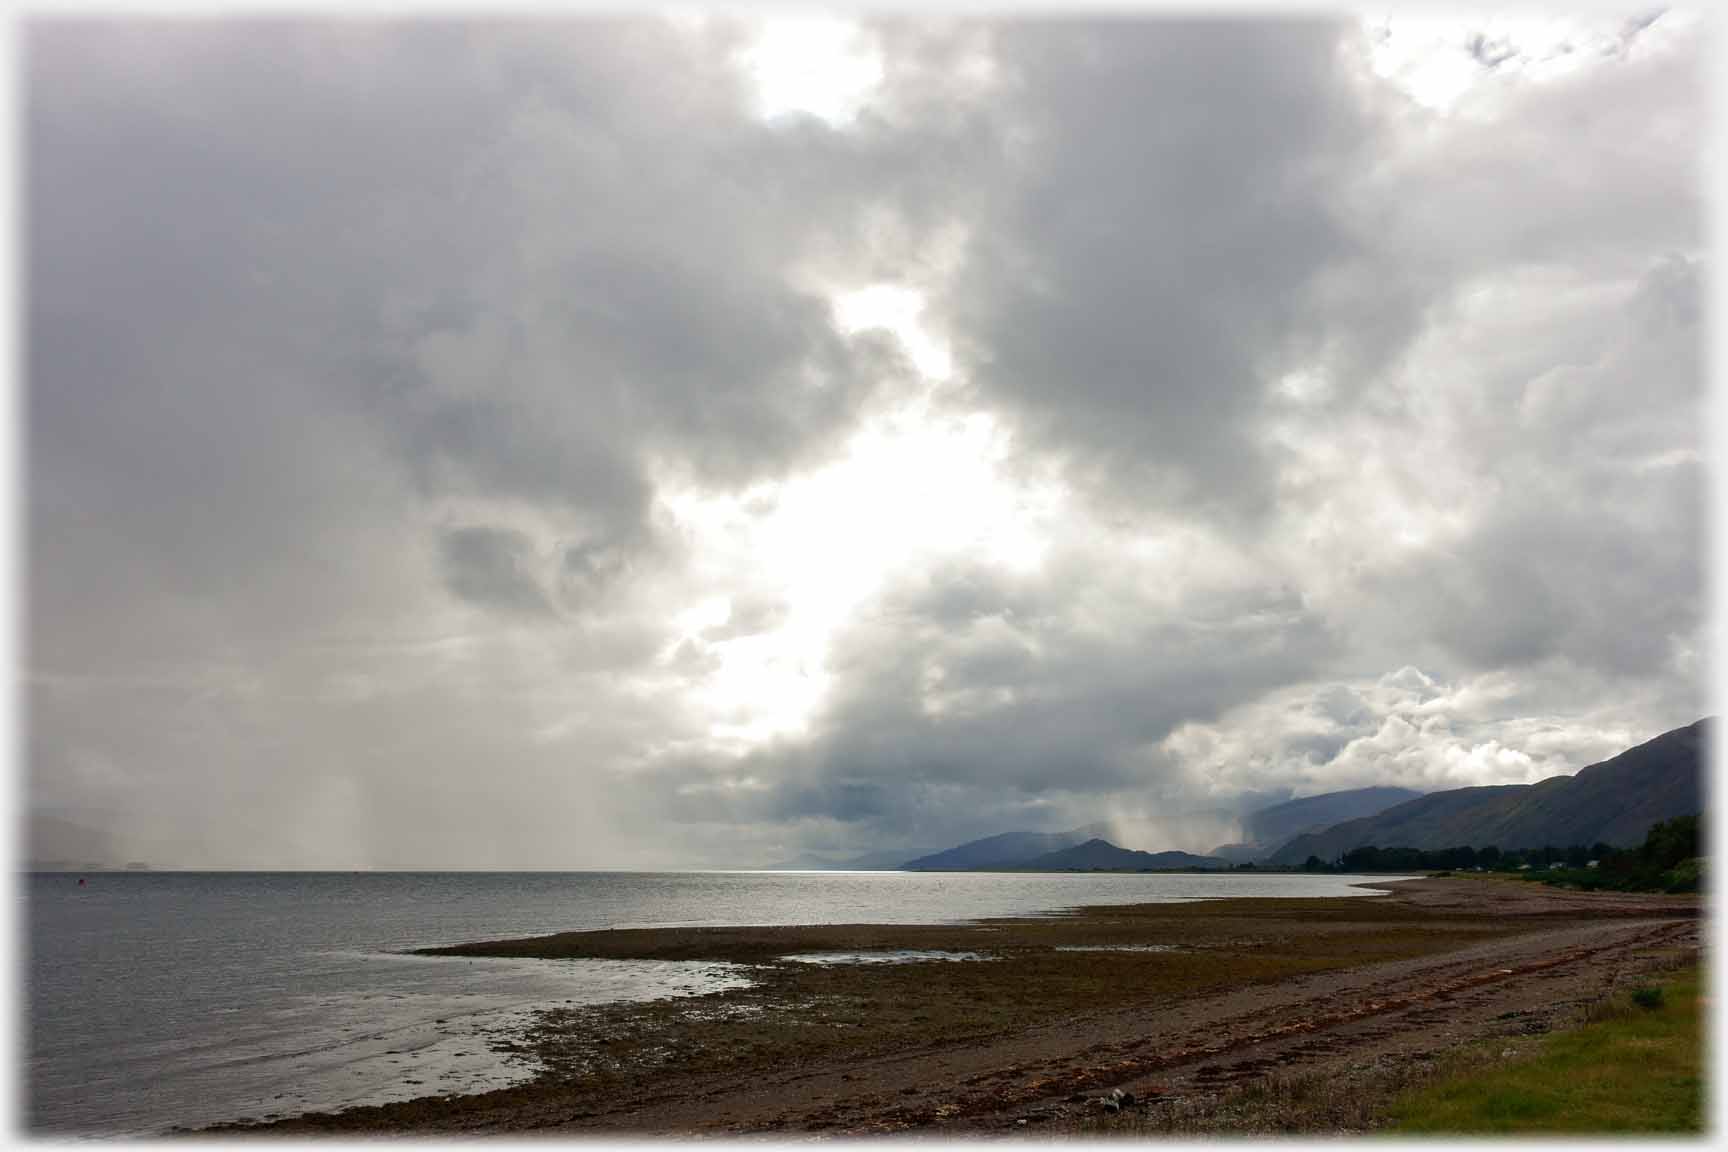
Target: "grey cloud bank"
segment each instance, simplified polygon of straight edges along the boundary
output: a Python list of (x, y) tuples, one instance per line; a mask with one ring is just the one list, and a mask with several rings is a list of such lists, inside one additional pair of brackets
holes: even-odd
[[(35, 19), (24, 37), (26, 812), (35, 857), (145, 859), (168, 865), (504, 868), (746, 866), (800, 855), (929, 850), (1014, 827), (1064, 828), (1111, 818), (1136, 848), (1204, 850), (1229, 838), (1244, 807), (1335, 788), (1521, 782), (1575, 769), (1705, 712), (1703, 663), (1702, 30), (1677, 13), (1605, 34), (1614, 50), (1539, 78), (1480, 57), (1476, 88), (1442, 111), (1379, 65), (1386, 45), (1355, 20), (865, 21), (855, 40), (881, 67), (850, 118), (762, 110), (758, 26), (728, 21), (196, 22)], [(918, 319), (845, 320), (850, 295), (876, 285), (922, 303)], [(920, 338), (951, 351), (951, 375), (924, 375)]]

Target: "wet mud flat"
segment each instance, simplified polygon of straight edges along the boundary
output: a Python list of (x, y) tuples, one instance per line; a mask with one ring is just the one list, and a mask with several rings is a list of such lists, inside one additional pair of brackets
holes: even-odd
[[(211, 1132), (321, 1133), (820, 1134), (1087, 1132), (1132, 1124), (1131, 1131), (1352, 1131), (1370, 1124), (1363, 1101), (1409, 1082), (1458, 1045), (1496, 1036), (1510, 1044), (1570, 1022), (1626, 981), (1697, 955), (1700, 930), (1697, 898), (1566, 893), (1508, 882), (1432, 878), (1391, 884), (1383, 898), (1243, 899), (1090, 908), (1063, 915), (950, 924), (610, 930), (428, 949), (436, 955), (723, 961), (747, 966), (750, 986), (674, 1001), (546, 1009), (496, 1047), (535, 1073), (528, 1083), (487, 1093), (430, 1097)], [(1296, 1077), (1329, 1084), (1339, 1107), (1308, 1101), (1299, 1109), (1244, 1106)]]

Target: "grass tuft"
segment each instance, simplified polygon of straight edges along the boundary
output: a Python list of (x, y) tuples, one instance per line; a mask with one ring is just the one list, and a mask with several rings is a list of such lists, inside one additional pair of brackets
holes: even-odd
[(1533, 1055), (1501, 1065), (1484, 1056), (1486, 1066), (1465, 1070), (1403, 1096), (1390, 1109), (1393, 1130), (1427, 1134), (1700, 1132), (1703, 1119), (1702, 1005), (1699, 970), (1694, 966), (1671, 979), (1665, 989), (1643, 986), (1580, 1029), (1549, 1036)]

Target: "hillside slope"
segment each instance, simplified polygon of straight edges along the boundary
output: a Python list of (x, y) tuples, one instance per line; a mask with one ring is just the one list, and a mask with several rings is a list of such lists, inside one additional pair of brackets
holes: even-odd
[(1301, 865), (1311, 854), (1327, 861), (1366, 844), (1434, 849), (1463, 845), (1509, 849), (1604, 842), (1616, 846), (1636, 846), (1653, 823), (1703, 810), (1702, 787), (1707, 741), (1712, 738), (1713, 720), (1703, 720), (1672, 731), (1568, 777), (1556, 777), (1531, 785), (1488, 786), (1436, 792), (1395, 806), (1376, 815), (1340, 823), (1321, 832), (1298, 836), (1270, 856), (1269, 864)]
[(1275, 845), (1301, 833), (1320, 830), (1348, 820), (1374, 816), (1394, 806), (1420, 797), (1424, 793), (1401, 787), (1369, 787), (1309, 796), (1260, 810), (1250, 815), (1245, 824), (1250, 841)]
[(1221, 845), (1212, 850), (1212, 855), (1236, 863), (1259, 862), (1265, 860), (1292, 838), (1303, 833), (1320, 831), (1344, 821), (1375, 815), (1393, 806), (1420, 797), (1423, 793), (1400, 787), (1370, 787), (1319, 794), (1277, 804), (1252, 812), (1244, 822), (1245, 843)]
[(1227, 860), (1177, 851), (1152, 853), (1121, 848), (1101, 838), (1096, 838), (1086, 842), (1025, 861), (1017, 866), (1025, 869), (1074, 870), (1108, 869), (1113, 870), (1155, 870), (1192, 868), (1225, 869), (1231, 867)]
[(906, 862), (900, 866), (903, 870), (916, 871), (988, 869), (1003, 866), (1021, 866), (1029, 859), (1076, 845), (1110, 834), (1108, 825), (1100, 823), (1056, 833), (1010, 832), (980, 839)]

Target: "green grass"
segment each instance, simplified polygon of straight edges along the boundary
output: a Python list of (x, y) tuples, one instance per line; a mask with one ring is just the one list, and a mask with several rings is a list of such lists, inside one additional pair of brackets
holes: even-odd
[(1615, 1000), (1593, 1024), (1548, 1037), (1531, 1057), (1493, 1066), (1465, 1070), (1400, 1097), (1392, 1107), (1390, 1131), (1427, 1134), (1702, 1132), (1704, 1071), (1699, 970), (1693, 966), (1668, 981), (1658, 1007), (1637, 1007), (1629, 996)]

